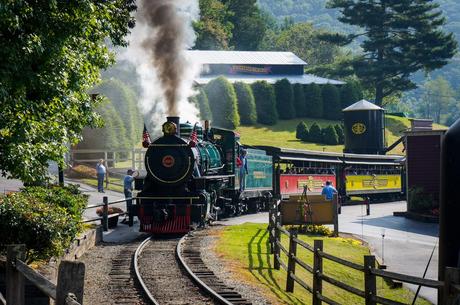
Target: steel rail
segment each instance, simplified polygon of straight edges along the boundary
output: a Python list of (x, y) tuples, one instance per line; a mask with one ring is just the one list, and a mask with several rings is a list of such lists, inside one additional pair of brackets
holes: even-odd
[(160, 305), (160, 304), (153, 296), (149, 290), (144, 282), (140, 273), (138, 259), (143, 250), (148, 243), (151, 239), (151, 237), (149, 237), (146, 239), (139, 245), (134, 254), (134, 269), (136, 276), (137, 279), (142, 288), (142, 289), (149, 300), (153, 305)]
[(188, 235), (184, 235), (180, 240), (176, 247), (176, 255), (181, 265), (192, 279), (197, 284), (210, 295), (210, 296), (221, 304), (229, 305), (233, 305), (233, 303), (228, 301), (224, 298), (218, 293), (202, 281), (191, 269), (186, 263), (184, 258), (181, 253), (181, 249)]

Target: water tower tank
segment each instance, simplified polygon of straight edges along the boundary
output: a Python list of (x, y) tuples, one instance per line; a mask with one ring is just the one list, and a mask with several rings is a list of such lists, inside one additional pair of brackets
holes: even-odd
[(361, 100), (342, 110), (344, 117), (345, 151), (347, 153), (370, 154), (385, 154), (385, 132), (384, 109), (365, 100)]

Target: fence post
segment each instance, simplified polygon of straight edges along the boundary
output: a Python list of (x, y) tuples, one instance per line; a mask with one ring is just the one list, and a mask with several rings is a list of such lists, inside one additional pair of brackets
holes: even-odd
[(458, 294), (459, 293), (453, 293), (453, 288), (452, 290), (450, 286), (454, 284), (460, 284), (460, 269), (451, 267), (447, 267), (445, 268), (444, 279), (444, 286), (441, 293), (439, 291), (440, 295), (442, 293), (442, 299), (440, 303), (441, 304), (450, 305), (454, 305), (456, 300), (457, 300)]
[(294, 280), (291, 276), (291, 273), (295, 275), (295, 271), (296, 263), (294, 259), (296, 255), (297, 244), (294, 240), (297, 236), (297, 230), (293, 229), (290, 230), (289, 245), (289, 250), (288, 267), (287, 274), (286, 287), (286, 291), (289, 292), (293, 292), (294, 290)]
[(280, 270), (280, 264), (278, 259), (280, 256), (280, 249), (277, 243), (277, 242), (281, 242), (281, 238), (280, 232), (277, 227), (280, 222), (280, 215), (278, 215), (278, 211), (275, 211), (275, 217), (274, 230), (275, 234), (274, 241), (274, 266), (275, 270)]
[(109, 197), (105, 196), (103, 198), (103, 212), (102, 221), (103, 231), (108, 231), (108, 198)]
[(322, 294), (322, 282), (321, 278), (319, 274), (323, 272), (322, 258), (319, 254), (318, 251), (322, 251), (323, 249), (323, 241), (321, 240), (314, 240), (314, 246), (313, 269), (313, 300), (312, 304), (315, 305), (321, 305), (322, 303), (320, 299), (318, 298), (318, 294)]
[(272, 237), (273, 231), (273, 218), (272, 220), (273, 214), (273, 206), (272, 201), (269, 205), (269, 220), (268, 224), (269, 238), (270, 250), (270, 254), (272, 254), (274, 253), (273, 244), (273, 235)]
[(334, 236), (337, 237), (338, 237), (338, 232), (339, 234), (338, 227), (338, 198), (336, 197), (334, 197), (333, 204), (333, 213)]
[(59, 267), (57, 283), (56, 294), (56, 305), (66, 305), (66, 299), (69, 293), (74, 294), (78, 303), (83, 304), (84, 281), (85, 271), (85, 267), (84, 263), (76, 261), (62, 261)]
[(371, 269), (376, 267), (375, 266), (375, 257), (373, 256), (368, 255), (364, 256), (364, 267), (365, 301), (365, 305), (374, 305), (378, 304), (376, 302), (372, 300), (372, 297), (376, 295), (376, 277), (375, 275), (371, 273)]
[(370, 197), (366, 197), (366, 215), (369, 216), (370, 214)]
[(25, 279), (23, 275), (15, 268), (16, 260), (25, 260), (26, 251), (26, 247), (23, 243), (18, 245), (7, 245), (7, 254), (6, 277), (6, 298), (7, 304), (21, 305), (25, 305)]

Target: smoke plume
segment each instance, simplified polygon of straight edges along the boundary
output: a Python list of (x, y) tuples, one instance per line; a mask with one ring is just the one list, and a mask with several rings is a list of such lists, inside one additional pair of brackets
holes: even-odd
[(119, 59), (128, 60), (136, 66), (136, 70), (140, 78), (142, 89), (141, 108), (144, 114), (149, 115), (154, 123), (163, 122), (165, 115), (178, 115), (193, 122), (197, 120), (198, 111), (195, 106), (188, 102), (188, 97), (193, 94), (192, 87), (194, 78), (199, 74), (199, 65), (192, 63), (186, 57), (186, 50), (194, 46), (196, 36), (191, 23), (199, 18), (199, 9), (198, 0), (140, 0), (138, 4), (138, 10), (136, 16), (136, 25), (129, 38), (129, 46), (124, 52), (120, 54)]

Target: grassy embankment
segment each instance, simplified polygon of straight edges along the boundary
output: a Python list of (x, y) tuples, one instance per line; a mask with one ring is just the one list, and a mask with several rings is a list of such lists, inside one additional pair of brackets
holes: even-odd
[[(215, 246), (215, 250), (219, 256), (223, 258), (230, 270), (245, 282), (255, 286), (274, 304), (311, 304), (311, 294), (295, 283), (294, 293), (285, 293), (286, 273), (283, 269), (279, 270), (273, 270), (273, 255), (269, 255), (268, 233), (266, 229), (266, 224), (244, 224), (224, 228), (219, 235), (219, 240)], [(369, 255), (369, 249), (356, 240), (340, 238), (334, 238), (300, 235), (301, 239), (312, 245), (314, 239), (322, 239), (324, 243), (324, 251), (352, 262), (363, 264), (363, 255)], [(324, 259), (323, 267), (324, 273), (364, 291), (364, 278), (363, 273)], [(377, 278), (377, 289), (378, 295), (405, 303), (411, 304), (414, 294), (405, 288), (390, 289), (381, 278)], [(327, 283), (323, 282), (323, 294), (341, 304), (365, 304), (361, 298), (338, 288)], [(312, 266), (313, 262), (312, 253), (298, 246), (297, 253), (301, 260)], [(311, 286), (312, 282), (312, 275), (299, 266), (296, 267), (296, 275)], [(288, 249), (288, 238), (283, 235), (282, 240), (283, 245)], [(416, 304), (431, 304), (427, 301), (419, 298)], [(286, 255), (281, 254), (283, 261), (287, 262)]]
[[(304, 118), (304, 119), (281, 120), (274, 126), (259, 125), (253, 126), (240, 126), (237, 130), (241, 135), (241, 142), (247, 145), (264, 145), (288, 148), (303, 149), (332, 152), (343, 152), (343, 145), (328, 145), (317, 143), (312, 143), (302, 142), (295, 137), (296, 126), (300, 121), (304, 121), (309, 127), (315, 122), (323, 128), (329, 125), (341, 123), (337, 121)], [(386, 118), (386, 141), (388, 146), (393, 143), (402, 136), (403, 131), (410, 127), (410, 119), (387, 115)], [(390, 154), (403, 154), (403, 145), (399, 144), (396, 148), (391, 151)], [(447, 127), (435, 124), (432, 126), (436, 129), (442, 129)]]

